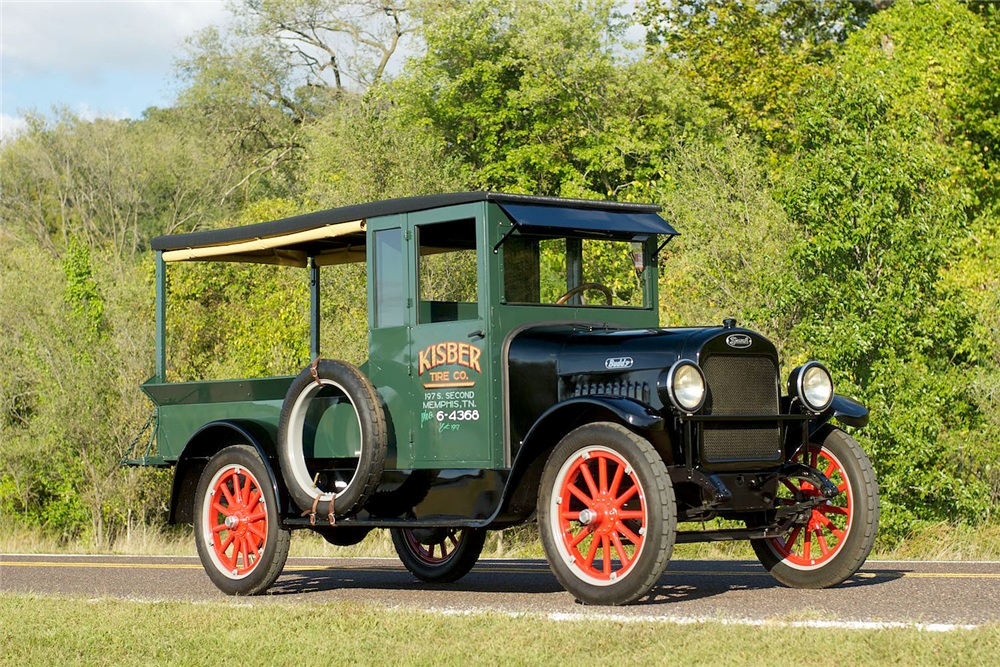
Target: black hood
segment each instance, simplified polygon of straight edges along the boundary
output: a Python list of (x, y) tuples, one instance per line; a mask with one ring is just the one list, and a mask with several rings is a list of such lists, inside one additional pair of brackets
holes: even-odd
[(508, 434), (513, 452), (539, 416), (547, 409), (563, 400), (582, 395), (614, 395), (631, 397), (658, 410), (664, 407), (656, 391), (658, 376), (680, 358), (689, 359), (703, 366), (708, 355), (771, 357), (772, 367), (777, 370), (777, 355), (774, 345), (761, 335), (746, 329), (720, 326), (692, 328), (652, 329), (617, 329), (576, 324), (550, 325), (541, 324), (520, 331), (511, 336), (506, 346), (506, 402), (510, 428)]
[(656, 329), (575, 331), (567, 335), (557, 356), (557, 372), (559, 376), (633, 373), (640, 371), (658, 371), (668, 367), (682, 357), (700, 363), (703, 354), (758, 354), (777, 355), (772, 343), (761, 335), (746, 329), (717, 326), (712, 327)]

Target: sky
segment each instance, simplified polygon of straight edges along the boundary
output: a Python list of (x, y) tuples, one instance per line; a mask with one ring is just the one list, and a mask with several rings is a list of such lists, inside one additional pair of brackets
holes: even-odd
[[(138, 118), (148, 107), (172, 105), (178, 89), (172, 64), (181, 53), (184, 39), (203, 27), (226, 24), (229, 14), (223, 0), (0, 0), (0, 141), (22, 128), (24, 114), (30, 110), (51, 114), (54, 106), (67, 108), (85, 118)], [(641, 40), (641, 28), (635, 25), (628, 38)], [(632, 11), (637, 0), (621, 0), (624, 10)]]
[(228, 15), (222, 0), (0, 0), (0, 138), (18, 130), (26, 110), (50, 112), (53, 105), (65, 106), (83, 116), (138, 117), (147, 107), (172, 104), (176, 93), (172, 62), (181, 52), (182, 40), (202, 27), (224, 23)]

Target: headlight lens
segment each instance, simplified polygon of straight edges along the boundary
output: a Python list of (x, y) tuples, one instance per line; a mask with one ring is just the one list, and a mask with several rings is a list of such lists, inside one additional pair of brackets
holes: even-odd
[(694, 412), (701, 408), (706, 398), (706, 384), (700, 368), (693, 362), (686, 360), (679, 360), (671, 368), (667, 376), (667, 388), (671, 402), (678, 408), (686, 412)]
[(806, 407), (815, 412), (821, 412), (830, 406), (833, 398), (833, 385), (830, 373), (821, 363), (813, 361), (794, 370), (792, 376), (794, 386), (789, 389), (794, 391)]

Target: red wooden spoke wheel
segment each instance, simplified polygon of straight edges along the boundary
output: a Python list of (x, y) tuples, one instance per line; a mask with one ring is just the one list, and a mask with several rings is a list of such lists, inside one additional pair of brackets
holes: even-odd
[(620, 580), (629, 574), (643, 547), (648, 521), (645, 496), (637, 474), (619, 454), (606, 447), (592, 446), (582, 449), (564, 463), (556, 478), (556, 492), (552, 499), (551, 515), (558, 527), (557, 547), (575, 575), (591, 584), (608, 585)]
[[(837, 555), (846, 542), (850, 532), (854, 510), (852, 499), (852, 484), (841, 461), (831, 452), (825, 448), (811, 447), (808, 453), (809, 465), (823, 472), (841, 492), (838, 496), (814, 508), (806, 524), (795, 526), (787, 536), (767, 540), (768, 545), (785, 564), (795, 569), (808, 570), (822, 567)], [(777, 500), (778, 504), (790, 504), (811, 499), (820, 495), (820, 491), (808, 482), (797, 483), (791, 480), (782, 480), (783, 487)], [(801, 452), (794, 458), (801, 461), (803, 457)]]
[(220, 468), (209, 484), (211, 499), (205, 503), (204, 526), (209, 535), (209, 551), (211, 559), (221, 573), (232, 579), (247, 577), (262, 560), (262, 554), (266, 544), (268, 527), (267, 514), (259, 483), (255, 476), (243, 466), (233, 464)]
[(431, 565), (441, 565), (446, 563), (454, 557), (466, 531), (454, 528), (437, 531), (426, 531), (403, 529), (403, 535), (407, 546), (413, 556), (424, 563)]
[(483, 548), (486, 537), (486, 530), (455, 527), (412, 528), (391, 528), (393, 544), (402, 563), (413, 574), (424, 581), (432, 583), (445, 583), (455, 581), (469, 572), (475, 564)]

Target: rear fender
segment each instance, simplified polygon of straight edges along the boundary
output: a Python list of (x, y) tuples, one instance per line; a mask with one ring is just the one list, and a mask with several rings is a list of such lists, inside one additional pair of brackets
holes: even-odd
[(255, 449), (263, 464), (268, 476), (267, 483), (271, 485), (280, 508), (287, 503), (285, 491), (279, 484), (272, 465), (274, 447), (270, 437), (262, 428), (251, 422), (235, 420), (218, 420), (204, 425), (187, 442), (177, 461), (172, 487), (168, 518), (168, 523), (191, 523), (193, 519), (195, 494), (200, 476), (209, 459), (225, 447), (235, 444), (247, 444)]
[[(551, 407), (539, 417), (529, 430), (516, 455), (504, 492), (500, 513), (515, 519), (522, 519), (530, 515), (535, 509), (537, 490), (542, 471), (550, 453), (565, 435), (582, 424), (597, 421), (610, 421), (619, 423), (651, 440), (655, 444), (666, 439), (665, 420), (654, 408), (637, 400), (623, 397), (586, 396), (568, 399)], [(662, 453), (664, 448), (657, 447)]]

